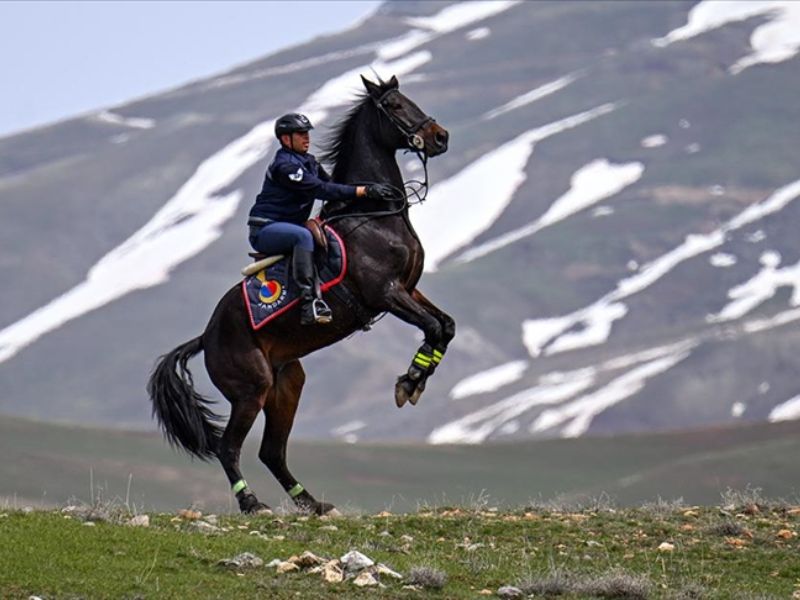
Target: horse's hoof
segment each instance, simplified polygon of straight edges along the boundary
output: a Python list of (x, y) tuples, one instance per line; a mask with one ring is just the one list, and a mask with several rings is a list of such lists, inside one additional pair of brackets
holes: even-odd
[(395, 400), (398, 408), (402, 407), (410, 398), (416, 387), (413, 382), (409, 379), (407, 375), (404, 375), (398, 378), (395, 388)]
[(257, 516), (260, 515), (273, 515), (271, 508), (267, 505), (258, 501), (253, 502), (255, 503), (250, 503), (245, 506), (240, 506), (241, 512), (245, 514)]
[(336, 509), (334, 505), (324, 502), (318, 502), (315, 508), (314, 512), (319, 516), (325, 516), (334, 517), (341, 516), (341, 513)]
[(421, 381), (416, 387), (414, 391), (411, 395), (408, 400), (412, 405), (416, 405), (421, 395), (425, 389), (425, 381)]
[(243, 513), (252, 515), (267, 514), (273, 514), (269, 506), (260, 502), (252, 492), (246, 491), (237, 496), (239, 503), (240, 511)]

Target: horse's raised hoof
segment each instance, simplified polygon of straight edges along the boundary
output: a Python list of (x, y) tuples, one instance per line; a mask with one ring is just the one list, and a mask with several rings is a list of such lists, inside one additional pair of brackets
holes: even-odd
[(416, 405), (421, 395), (425, 389), (425, 381), (423, 380), (418, 383), (408, 400), (412, 405)]
[(403, 375), (398, 378), (395, 388), (395, 401), (398, 408), (402, 407), (405, 403), (409, 401), (416, 388), (416, 384), (407, 375)]

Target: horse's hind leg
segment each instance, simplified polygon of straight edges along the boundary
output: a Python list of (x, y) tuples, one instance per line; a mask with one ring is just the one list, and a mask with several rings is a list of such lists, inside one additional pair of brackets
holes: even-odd
[(244, 441), (253, 423), (265, 404), (274, 382), (269, 364), (261, 351), (254, 347), (247, 351), (235, 351), (223, 354), (206, 352), (206, 366), (213, 383), (231, 403), (230, 417), (219, 444), (218, 457), (229, 480), (242, 512), (249, 513), (260, 513), (269, 511), (269, 507), (258, 500), (245, 481), (239, 467), (240, 452)]
[(286, 462), (286, 450), (289, 435), (291, 431), (305, 380), (305, 374), (299, 361), (295, 360), (286, 364), (277, 372), (273, 393), (269, 394), (264, 410), (265, 418), (265, 429), (259, 454), (260, 458), (289, 495), (298, 508), (304, 511), (320, 515), (330, 513), (336, 509), (333, 505), (318, 501), (295, 479), (288, 469)]

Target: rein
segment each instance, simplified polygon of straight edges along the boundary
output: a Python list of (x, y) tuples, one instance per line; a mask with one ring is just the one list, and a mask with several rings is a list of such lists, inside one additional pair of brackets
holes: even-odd
[[(351, 232), (362, 225), (367, 221), (372, 219), (400, 214), (411, 206), (422, 203), (426, 200), (429, 188), (427, 163), (428, 158), (423, 152), (414, 150), (406, 150), (413, 151), (420, 160), (423, 166), (424, 174), (424, 181), (411, 179), (403, 183), (404, 191), (390, 184), (383, 184), (390, 187), (398, 193), (402, 198), (402, 205), (398, 208), (378, 211), (347, 213), (332, 216), (324, 219), (324, 223), (329, 224), (347, 218), (364, 217), (365, 220), (347, 233)], [(354, 185), (368, 185), (375, 182), (358, 182)], [(411, 201), (408, 199), (410, 195), (416, 196), (415, 200)], [(409, 190), (408, 194), (405, 190)]]

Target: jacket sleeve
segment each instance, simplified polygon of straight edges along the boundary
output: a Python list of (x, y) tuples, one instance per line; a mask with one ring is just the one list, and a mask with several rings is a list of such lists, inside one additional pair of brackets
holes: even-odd
[[(316, 198), (324, 200), (344, 200), (356, 198), (356, 186), (340, 184), (325, 180), (321, 177), (309, 173), (298, 165), (286, 162), (275, 166), (272, 176), (276, 183), (288, 189), (312, 195)], [(323, 177), (328, 175), (322, 170)]]

